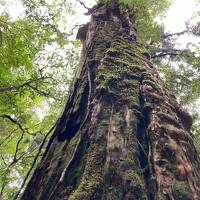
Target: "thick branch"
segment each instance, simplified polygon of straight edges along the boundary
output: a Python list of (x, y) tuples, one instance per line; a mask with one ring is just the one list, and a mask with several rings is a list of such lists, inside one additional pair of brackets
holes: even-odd
[(193, 53), (191, 52), (190, 52), (186, 49), (180, 50), (182, 49), (159, 49), (158, 51), (154, 52), (151, 56), (152, 59), (160, 57), (158, 58), (162, 58), (166, 56), (175, 57), (179, 55), (182, 55), (186, 53)]
[(176, 53), (169, 52), (165, 53), (162, 53), (156, 54), (150, 57), (152, 58), (152, 59), (160, 57), (158, 58), (162, 58), (166, 56), (174, 57), (175, 56), (180, 55), (180, 53)]
[(164, 34), (163, 38), (165, 39), (166, 38), (175, 36), (179, 36), (189, 32), (189, 30), (187, 29), (185, 30), (180, 32), (167, 34)]

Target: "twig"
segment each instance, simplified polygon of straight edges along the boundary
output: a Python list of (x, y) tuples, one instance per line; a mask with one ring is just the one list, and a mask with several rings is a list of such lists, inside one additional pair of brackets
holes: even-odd
[(45, 136), (41, 144), (40, 145), (39, 150), (38, 148), (38, 152), (35, 157), (31, 166), (24, 179), (20, 187), (19, 191), (18, 191), (13, 199), (14, 200), (16, 200), (24, 187), (28, 178), (29, 178), (29, 176), (33, 169), (37, 160), (41, 153), (43, 147), (45, 143), (47, 138), (49, 135), (54, 129), (57, 124), (57, 122), (56, 122)]
[(27, 131), (26, 129), (22, 127), (22, 126), (17, 120), (12, 118), (11, 116), (4, 114), (5, 115), (0, 115), (1, 118), (6, 118), (10, 120), (12, 122), (17, 125), (22, 132), (22, 133), (18, 141), (17, 141), (15, 153), (13, 159), (13, 160), (9, 166), (11, 166), (21, 158), (18, 158), (17, 160), (17, 155), (19, 151), (19, 146), (21, 142), (23, 139), (24, 135)]
[(37, 79), (31, 80), (29, 80), (19, 85), (14, 86), (4, 87), (0, 88), (0, 94), (4, 94), (6, 93), (18, 91), (20, 88), (24, 88), (25, 87), (30, 86), (31, 83), (34, 83), (41, 80), (48, 79), (51, 77), (42, 77)]
[(10, 134), (3, 139), (2, 140), (0, 143), (0, 147), (1, 146), (14, 134), (18, 129), (14, 129)]
[(72, 29), (70, 32), (70, 33), (63, 34), (64, 38), (67, 39), (67, 37), (72, 36), (74, 34), (74, 30), (77, 28), (79, 28), (83, 26), (83, 24), (76, 24)]
[(4, 165), (7, 166), (7, 164), (2, 154), (0, 155)]
[(22, 126), (17, 120), (13, 118), (9, 115), (5, 114), (1, 115), (0, 114), (0, 118), (7, 118), (8, 119), (13, 123), (18, 126), (21, 131), (23, 132), (27, 132), (28, 131), (24, 128)]
[(17, 160), (17, 155), (19, 151), (19, 147), (20, 143), (23, 139), (25, 132), (23, 131), (16, 145), (16, 148), (15, 153), (13, 159), (13, 163), (17, 162), (22, 156), (20, 156)]
[(87, 7), (84, 2), (80, 0), (76, 0), (79, 4), (80, 2), (80, 6), (81, 5), (86, 9), (89, 11), (91, 8)]

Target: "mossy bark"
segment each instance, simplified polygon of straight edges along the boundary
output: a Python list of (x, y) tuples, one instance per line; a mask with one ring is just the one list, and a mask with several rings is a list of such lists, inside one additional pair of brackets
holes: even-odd
[(170, 200), (197, 200), (200, 195), (200, 177), (199, 173), (200, 161), (189, 132), (191, 124), (191, 117), (179, 107), (176, 101), (164, 85), (149, 59), (145, 51), (139, 42), (138, 37), (130, 16), (130, 12), (127, 6), (119, 7), (119, 3), (113, 3), (100, 3), (92, 13), (91, 22), (81, 29), (78, 34), (78, 38), (82, 40), (83, 46), (81, 61), (81, 69), (78, 73), (71, 89), (71, 93), (64, 112), (50, 141), (41, 163), (37, 168), (21, 198), (25, 200), (39, 200), (46, 199), (59, 200), (63, 199), (76, 200), (140, 200)]

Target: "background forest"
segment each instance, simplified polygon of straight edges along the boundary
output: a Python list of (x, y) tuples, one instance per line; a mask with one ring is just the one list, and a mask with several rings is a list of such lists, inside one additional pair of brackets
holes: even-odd
[[(42, 156), (53, 129), (63, 110), (67, 98), (70, 85), (79, 67), (78, 62), (81, 49), (81, 44), (76, 38), (76, 33), (79, 27), (80, 27), (89, 20), (89, 16), (84, 16), (84, 13), (95, 4), (95, 0), (86, 1), (72, 0), (0, 0), (0, 192), (4, 199), (17, 199), (20, 193), (24, 188), (37, 164)], [(195, 138), (196, 145), (200, 150), (200, 117), (199, 113), (200, 107), (200, 19), (200, 9), (199, 2), (196, 1), (197, 12), (193, 13), (187, 20), (183, 29), (176, 32), (169, 31), (166, 27), (167, 25), (165, 16), (169, 9), (178, 1), (160, 0), (159, 2), (152, 0), (120, 0), (124, 3), (128, 3), (135, 13), (137, 28), (142, 42), (151, 56), (151, 60), (154, 64), (168, 87), (176, 97), (179, 103), (190, 112), (193, 117), (193, 127), (191, 135)], [(177, 13), (177, 17), (182, 17)]]

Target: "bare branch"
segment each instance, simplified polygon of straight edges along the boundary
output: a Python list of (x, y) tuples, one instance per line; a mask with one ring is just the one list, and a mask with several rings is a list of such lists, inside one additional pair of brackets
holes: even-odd
[(35, 165), (38, 158), (41, 154), (42, 149), (45, 143), (47, 138), (52, 131), (53, 131), (56, 126), (58, 121), (52, 126), (52, 127), (49, 131), (45, 136), (41, 144), (40, 145), (39, 150), (38, 148), (38, 152), (35, 157), (32, 164), (25, 177), (21, 185), (19, 190), (13, 199), (14, 200), (16, 200), (24, 187), (28, 178), (29, 178), (29, 176), (31, 173)]
[(166, 38), (175, 36), (179, 36), (189, 32), (189, 30), (187, 29), (185, 30), (180, 32), (167, 34), (164, 34), (163, 38), (165, 39)]
[(156, 58), (160, 58), (168, 56), (173, 57), (178, 56), (176, 55), (180, 55), (180, 53), (177, 53), (168, 52), (164, 53), (159, 53), (152, 56), (151, 57), (152, 59)]
[(185, 54), (195, 56), (195, 53), (187, 49), (160, 49), (157, 51), (152, 53), (151, 57), (152, 59), (156, 58), (160, 57), (158, 58), (164, 58), (162, 57), (168, 56), (173, 57), (171, 58), (181, 55), (181, 56), (183, 55), (187, 55)]
[(13, 163), (17, 162), (21, 157), (22, 155), (18, 158), (17, 159), (17, 155), (20, 149), (19, 146), (21, 142), (23, 139), (25, 132), (22, 132), (22, 133), (18, 141), (17, 141), (15, 153), (13, 159)]
[(66, 39), (68, 38), (66, 37), (72, 36), (74, 34), (74, 30), (77, 28), (81, 28), (79, 27), (83, 26), (83, 24), (76, 24), (72, 29), (70, 32), (71, 33), (65, 33), (67, 34), (63, 33), (63, 37)]
[(37, 79), (29, 80), (19, 85), (6, 87), (0, 88), (0, 94), (4, 94), (6, 93), (18, 91), (19, 89), (25, 87), (30, 86), (31, 83), (35, 83), (41, 80), (48, 79), (51, 77), (41, 77)]
[(7, 166), (7, 164), (2, 154), (0, 155), (4, 165)]
[(0, 118), (5, 118), (9, 120), (16, 125), (17, 125), (22, 132), (27, 132), (27, 129), (23, 128), (21, 124), (15, 119), (10, 116), (11, 115), (4, 114), (2, 115), (0, 115)]
[[(183, 35), (187, 33), (190, 33), (191, 31), (191, 27), (188, 27), (188, 28), (180, 32), (172, 33), (164, 33), (160, 36), (164, 39), (167, 39), (174, 36), (178, 37), (179, 36)], [(154, 45), (152, 44), (157, 43), (155, 41), (152, 41), (148, 44), (150, 45)]]
[(49, 98), (50, 97), (54, 99), (55, 100), (59, 101), (60, 99), (54, 96), (53, 96), (49, 93), (45, 92), (30, 84), (27, 85), (37, 93), (42, 96)]
[(19, 128), (12, 130), (12, 132), (4, 138), (3, 138), (1, 142), (0, 140), (0, 146), (1, 146), (10, 138), (12, 138), (10, 137), (14, 134), (12, 133), (15, 133), (18, 129)]
[(4, 114), (5, 115), (0, 115), (0, 118), (4, 118), (8, 119), (13, 123), (19, 127), (19, 128), (22, 132), (20, 137), (18, 141), (17, 140), (16, 148), (12, 162), (9, 164), (9, 167), (13, 165), (15, 163), (20, 159), (21, 159), (21, 155), (18, 159), (17, 156), (18, 153), (20, 148), (19, 147), (20, 144), (23, 139), (25, 133), (29, 133), (28, 132), (26, 128), (22, 128), (24, 127), (15, 119), (8, 115)]
[(92, 9), (88, 7), (84, 4), (84, 2), (80, 0), (76, 0), (79, 4), (80, 2), (80, 6), (81, 5), (86, 9), (87, 9), (88, 11)]

